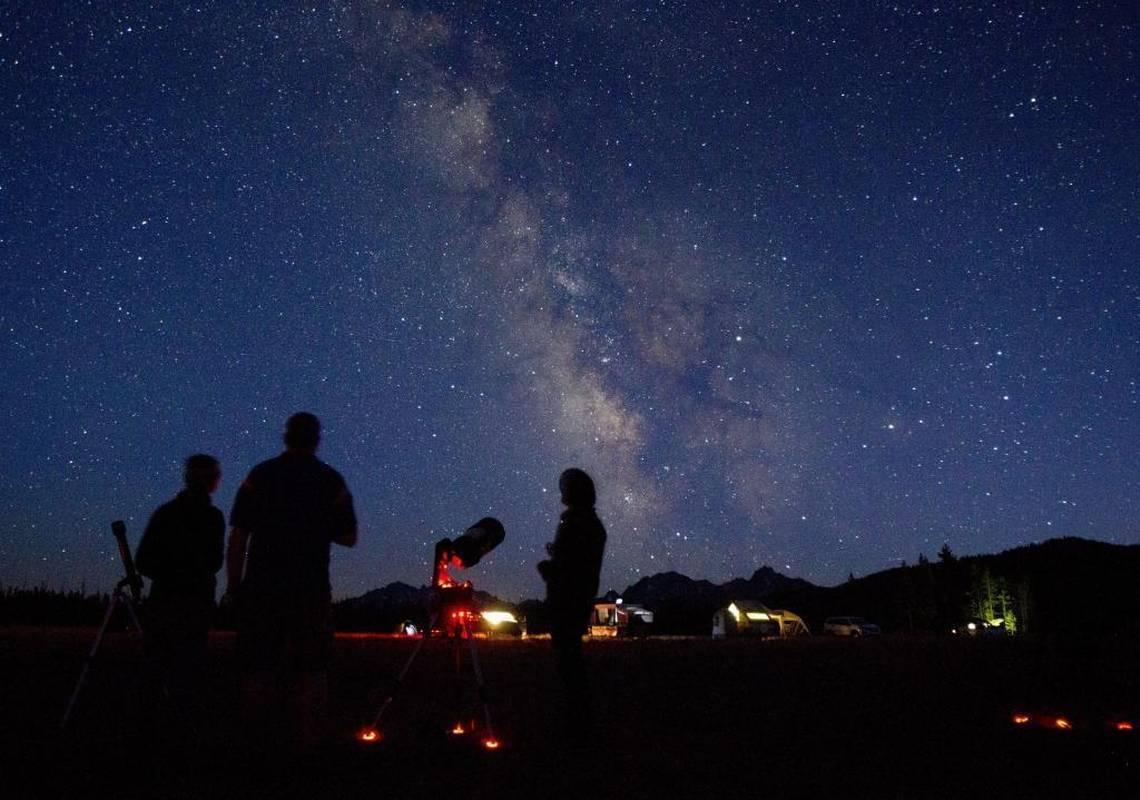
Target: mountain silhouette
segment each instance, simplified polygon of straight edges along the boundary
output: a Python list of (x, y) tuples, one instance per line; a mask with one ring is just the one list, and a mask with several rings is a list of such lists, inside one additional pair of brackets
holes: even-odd
[[(818, 586), (799, 578), (789, 577), (766, 565), (749, 576), (717, 584), (670, 571), (643, 577), (623, 591), (608, 594), (655, 611), (654, 633), (708, 635), (713, 612), (733, 601), (749, 600), (797, 612), (817, 634), (827, 616), (858, 615), (879, 623), (886, 632), (943, 633), (971, 618), (999, 617), (1019, 633), (1101, 636), (1140, 631), (1140, 545), (1119, 545), (1070, 537), (1019, 547), (996, 554), (946, 558), (887, 569), (831, 587)], [(425, 624), (431, 589), (397, 582), (335, 605), (337, 628), (344, 630), (393, 630), (403, 619)], [(527, 618), (530, 632), (545, 631), (544, 604), (539, 599), (510, 604), (481, 591), (476, 593), (477, 604), (511, 608)]]
[(1019, 547), (996, 554), (943, 558), (885, 570), (832, 587), (793, 588), (776, 591), (767, 597), (768, 604), (793, 609), (817, 632), (827, 616), (860, 615), (882, 624), (884, 631), (945, 633), (971, 619), (1007, 616), (1010, 629), (1023, 634), (1086, 638), (1140, 634), (1140, 545), (1119, 545), (1068, 536)]

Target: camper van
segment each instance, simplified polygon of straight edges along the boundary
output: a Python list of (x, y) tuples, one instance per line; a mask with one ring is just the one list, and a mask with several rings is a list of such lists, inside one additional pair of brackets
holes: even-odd
[(654, 619), (653, 612), (639, 605), (623, 603), (620, 597), (615, 600), (595, 603), (589, 633), (592, 638), (608, 638), (646, 635), (651, 632)]

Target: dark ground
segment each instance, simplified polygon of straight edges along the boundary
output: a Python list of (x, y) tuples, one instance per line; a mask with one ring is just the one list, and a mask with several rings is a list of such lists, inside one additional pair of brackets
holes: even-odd
[[(585, 648), (597, 698), (598, 734), (588, 749), (566, 752), (561, 746), (557, 689), (547, 641), (488, 641), (478, 643), (504, 748), (494, 753), (459, 747), (438, 733), (450, 722), (455, 680), (447, 642), (430, 640), (385, 720), (385, 742), (367, 750), (351, 742), (353, 730), (369, 718), (413, 645), (411, 640), (338, 638), (332, 673), (332, 718), (343, 739), (317, 758), (264, 764), (240, 750), (231, 636), (215, 636), (202, 702), (211, 727), (193, 756), (155, 761), (135, 732), (141, 711), (134, 687), (139, 663), (137, 642), (123, 633), (108, 638), (68, 732), (61, 734), (57, 726), (94, 630), (0, 629), (3, 773), (0, 794), (5, 797), (288, 797), (347, 798), (580, 796), (586, 798), (821, 797), (936, 798), (1042, 797), (1095, 798), (1140, 796), (1140, 733), (1111, 735), (1099, 727), (1081, 730), (1084, 721), (1140, 712), (1140, 648), (1134, 643), (1068, 645), (1035, 641), (923, 639), (757, 641), (692, 639), (590, 642)], [(1071, 732), (1013, 730), (1010, 713), (1024, 707), (1070, 714), (1078, 726)]]

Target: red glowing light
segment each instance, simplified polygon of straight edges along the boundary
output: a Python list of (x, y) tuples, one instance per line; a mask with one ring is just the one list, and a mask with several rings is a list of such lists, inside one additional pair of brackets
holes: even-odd
[(1129, 732), (1134, 730), (1133, 723), (1130, 721), (1117, 721), (1114, 726), (1117, 731)]
[(435, 585), (439, 588), (466, 588), (471, 586), (471, 581), (466, 581), (458, 580), (452, 577), (449, 571), (451, 567), (461, 568), (464, 566), (461, 560), (454, 556), (449, 559), (445, 553), (441, 558), (437, 565), (434, 578)]
[(486, 749), (493, 750), (500, 748), (500, 742), (496, 739), (492, 738), (488, 738), (483, 740), (483, 745)]
[(1072, 727), (1072, 723), (1067, 719), (1063, 717), (1057, 717), (1054, 722), (1055, 727), (1062, 730), (1070, 730)]
[(456, 735), (463, 735), (466, 731), (462, 723), (457, 722), (450, 731), (451, 734)]
[(1029, 723), (1031, 719), (1029, 715), (1023, 714), (1014, 714), (1012, 717), (1012, 722), (1016, 725), (1024, 725)]
[(359, 741), (366, 743), (374, 743), (379, 741), (381, 737), (379, 731), (373, 728), (365, 728), (358, 732), (357, 737)]

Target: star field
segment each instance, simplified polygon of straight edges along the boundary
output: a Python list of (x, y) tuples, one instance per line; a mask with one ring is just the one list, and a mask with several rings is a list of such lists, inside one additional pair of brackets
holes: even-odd
[(513, 599), (542, 595), (535, 566), (558, 518), (557, 474), (578, 465), (594, 475), (610, 539), (601, 583), (615, 589), (667, 568), (719, 582), (766, 565), (824, 584), (938, 552), (983, 553), (1062, 535), (1137, 543), (1140, 406), (1140, 155), (1136, 11), (1125, 4), (376, 3), (353, 0), (335, 5), (259, 3), (17, 5), (0, 10), (0, 244), (4, 481), (0, 483), (0, 583), (107, 589), (120, 572), (108, 522), (123, 517), (135, 543), (151, 511), (179, 488), (181, 459), (199, 450), (218, 456), (225, 474), (215, 501), (225, 512), (244, 473), (279, 450), (283, 419), (304, 408), (324, 421), (321, 457), (345, 474), (362, 524), (358, 548), (333, 551), (334, 594), (355, 595), (393, 580), (426, 583), (432, 544), (490, 513), (505, 522), (507, 542), (471, 575), (479, 587)]

